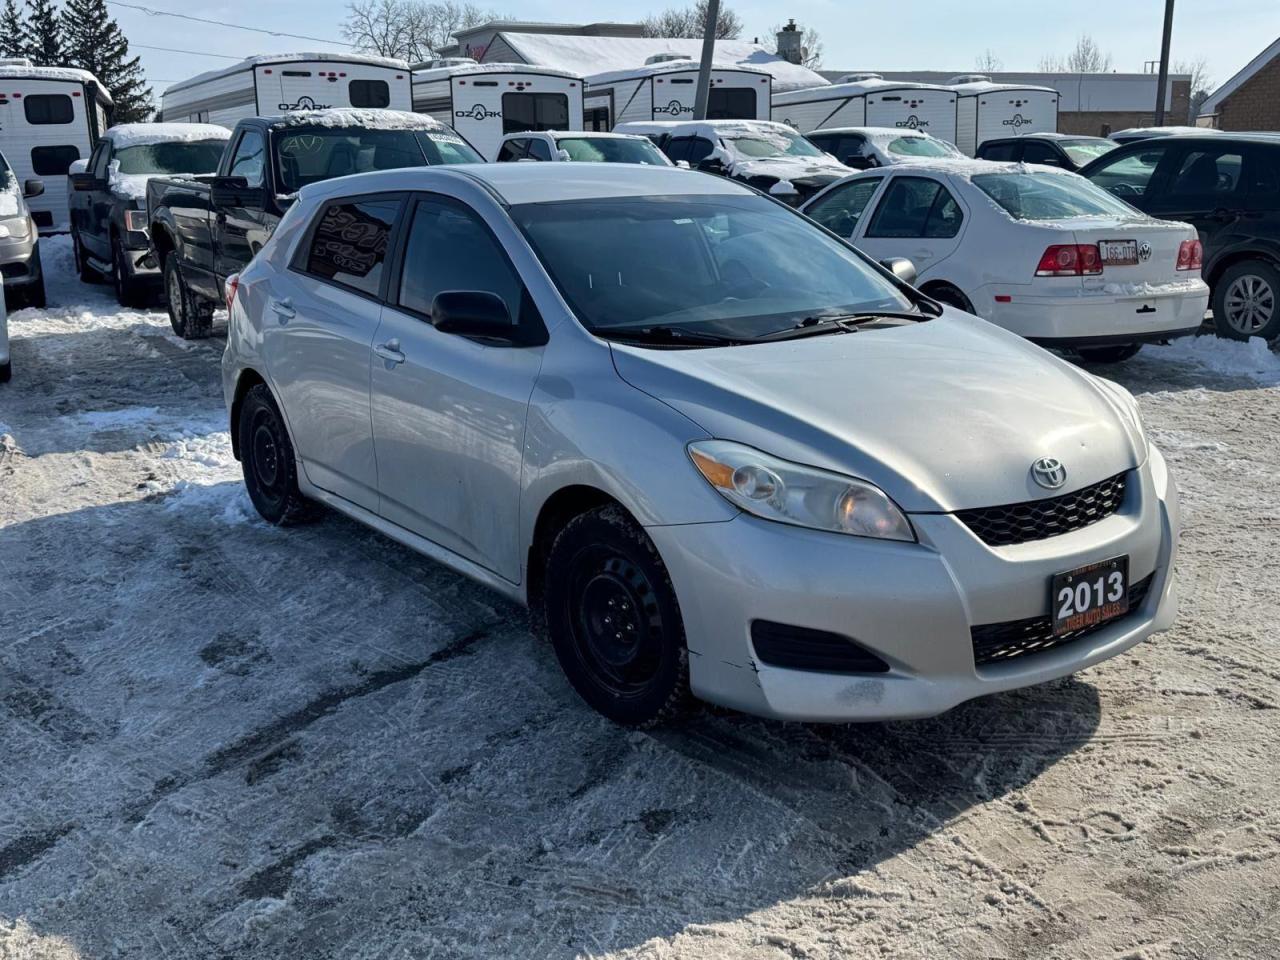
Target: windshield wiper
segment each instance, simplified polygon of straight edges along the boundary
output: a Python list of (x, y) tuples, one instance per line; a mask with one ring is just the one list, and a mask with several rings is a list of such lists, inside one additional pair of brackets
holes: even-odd
[(596, 334), (608, 339), (627, 340), (646, 343), (699, 346), (715, 346), (738, 345), (749, 341), (725, 335), (692, 330), (672, 325), (654, 325), (644, 327), (632, 328), (596, 329)]
[(869, 311), (841, 314), (820, 314), (806, 317), (793, 326), (756, 337), (755, 342), (766, 342), (837, 333), (855, 332), (860, 325), (883, 319), (904, 319), (914, 321), (929, 319), (928, 315), (918, 313), (901, 311)]

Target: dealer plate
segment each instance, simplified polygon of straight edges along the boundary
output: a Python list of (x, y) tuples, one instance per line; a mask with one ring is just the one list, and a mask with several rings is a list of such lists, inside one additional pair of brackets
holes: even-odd
[(1100, 258), (1103, 264), (1113, 266), (1134, 265), (1138, 264), (1138, 245), (1136, 240), (1105, 240), (1098, 243)]
[(1051, 599), (1054, 637), (1096, 626), (1122, 616), (1129, 611), (1129, 579), (1128, 575), (1129, 557), (1123, 556), (1080, 567), (1054, 576), (1051, 585)]

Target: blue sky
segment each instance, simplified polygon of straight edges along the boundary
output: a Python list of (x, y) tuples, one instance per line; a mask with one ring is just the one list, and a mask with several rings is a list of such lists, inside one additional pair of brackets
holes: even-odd
[[(824, 67), (834, 69), (931, 69), (971, 71), (978, 55), (989, 48), (1002, 60), (1006, 70), (1034, 70), (1043, 54), (1068, 52), (1081, 32), (1090, 32), (1122, 71), (1142, 71), (1144, 61), (1158, 59), (1163, 0), (1069, 0), (1058, 4), (1031, 0), (905, 0), (893, 4), (877, 0), (727, 0), (747, 24), (747, 36), (765, 35), (773, 25), (790, 16), (821, 31), (824, 47)], [(1280, 34), (1280, 4), (1275, 0), (1179, 0), (1175, 16), (1173, 59), (1206, 58), (1214, 84), (1223, 82)], [(244, 57), (252, 54), (341, 47), (203, 25), (115, 6), (110, 7), (132, 43)], [(340, 40), (346, 5), (340, 0), (227, 0), (197, 4), (184, 0), (129, 0), (145, 6), (262, 28)], [(507, 4), (498, 0), (484, 4), (521, 19), (572, 22), (639, 19), (648, 11), (680, 3), (669, 0), (521, 0)], [(166, 84), (233, 61), (227, 59), (136, 48), (157, 93)]]

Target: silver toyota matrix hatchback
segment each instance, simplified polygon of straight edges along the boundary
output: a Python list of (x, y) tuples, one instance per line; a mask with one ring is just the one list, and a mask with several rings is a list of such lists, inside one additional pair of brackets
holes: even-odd
[(324, 503), (526, 604), (578, 694), (620, 724), (647, 725), (669, 717), (690, 695), (760, 715), (814, 722), (931, 716), (982, 694), (1048, 681), (1099, 662), (1170, 626), (1177, 611), (1172, 572), (1179, 522), (1176, 488), (1128, 392), (979, 319), (932, 302), (911, 288), (905, 261), (882, 267), (785, 205), (728, 180), (681, 170), (598, 164), (516, 164), (386, 171), (306, 186), (266, 247), (228, 287), (230, 329), (222, 368), (235, 448), (253, 504), (272, 523), (299, 522)]

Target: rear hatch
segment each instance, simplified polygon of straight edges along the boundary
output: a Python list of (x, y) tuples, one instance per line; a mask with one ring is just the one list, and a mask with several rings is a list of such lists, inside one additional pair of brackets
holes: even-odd
[(1155, 288), (1199, 277), (1199, 271), (1176, 269), (1181, 242), (1195, 238), (1195, 231), (1187, 225), (1150, 219), (1109, 219), (1101, 225), (1098, 218), (1056, 221), (1059, 228), (1073, 230), (1077, 245), (1097, 245), (1102, 263), (1102, 275), (1083, 277), (1085, 290), (1138, 297), (1158, 295), (1161, 291)]

